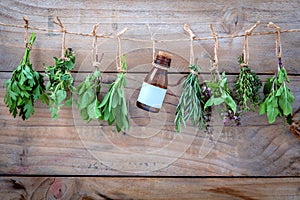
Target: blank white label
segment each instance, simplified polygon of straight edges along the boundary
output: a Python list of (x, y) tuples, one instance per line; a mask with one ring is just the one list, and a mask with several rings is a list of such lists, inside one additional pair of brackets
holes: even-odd
[(139, 102), (147, 105), (148, 106), (160, 109), (163, 103), (167, 90), (168, 89), (163, 89), (159, 87), (155, 86), (152, 85), (145, 82), (143, 82), (139, 95), (137, 101), (139, 101)]

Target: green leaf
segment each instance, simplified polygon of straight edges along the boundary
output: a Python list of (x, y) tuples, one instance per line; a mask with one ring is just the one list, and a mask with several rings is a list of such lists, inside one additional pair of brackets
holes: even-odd
[(209, 107), (213, 105), (214, 101), (213, 102), (213, 97), (212, 97), (205, 103), (204, 110), (205, 110)]
[(277, 96), (277, 97), (281, 96), (284, 91), (284, 87), (286, 86), (282, 85), (280, 87), (276, 92), (275, 96)]
[(294, 98), (292, 94), (290, 92), (286, 87), (287, 86), (283, 85), (280, 87), (283, 88), (283, 92), (282, 93), (280, 97), (279, 95), (279, 105), (283, 112), (283, 114), (287, 116), (287, 115), (292, 114), (292, 105)]
[(80, 112), (80, 114), (83, 120), (88, 120), (88, 116), (87, 109), (82, 109)]
[(261, 115), (265, 113), (266, 111), (266, 104), (264, 100), (260, 105), (259, 108), (259, 114), (261, 114)]
[(231, 108), (234, 113), (236, 113), (236, 104), (232, 97), (228, 95), (226, 95), (228, 96), (224, 99), (226, 104)]
[(281, 83), (279, 84), (283, 83), (284, 79), (284, 75), (285, 76), (283, 71), (280, 69), (278, 71), (277, 79), (278, 83)]
[(94, 102), (87, 107), (87, 112), (88, 114), (91, 119), (96, 119), (100, 117), (101, 115), (101, 113), (98, 107), (98, 100), (96, 99), (95, 98)]
[(122, 69), (125, 70), (127, 70), (126, 57), (124, 55), (122, 56), (121, 57)]
[(225, 99), (221, 98), (223, 97), (218, 97), (216, 98), (212, 98), (213, 104), (215, 105), (219, 105), (224, 102)]
[(269, 100), (267, 104), (267, 115), (269, 122), (270, 123), (274, 123), (276, 119), (277, 115), (278, 117), (279, 111), (277, 101), (277, 99), (272, 96)]
[(72, 97), (68, 99), (65, 103), (66, 106), (68, 107), (72, 105), (73, 99)]
[(80, 108), (86, 108), (94, 99), (94, 91), (91, 89), (87, 90), (83, 93), (81, 100), (81, 104)]
[(55, 107), (51, 107), (50, 110), (53, 120), (54, 119), (58, 118), (58, 113), (57, 115), (58, 109)]
[(67, 95), (66, 91), (64, 90), (58, 90), (56, 93), (56, 103), (57, 101), (56, 105), (58, 105), (63, 101), (64, 101)]

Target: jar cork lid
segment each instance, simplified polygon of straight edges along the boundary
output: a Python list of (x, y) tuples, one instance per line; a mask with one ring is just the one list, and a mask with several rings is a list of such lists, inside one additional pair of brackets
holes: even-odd
[(159, 51), (158, 54), (160, 56), (166, 57), (167, 59), (171, 59), (172, 56), (173, 55), (163, 51)]

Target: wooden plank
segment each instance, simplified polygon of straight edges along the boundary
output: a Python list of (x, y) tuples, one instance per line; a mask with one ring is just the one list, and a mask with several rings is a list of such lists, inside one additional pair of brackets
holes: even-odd
[[(158, 114), (150, 114), (136, 108), (135, 103), (140, 85), (145, 74), (128, 73), (127, 78), (126, 97), (128, 104), (130, 123), (131, 129), (125, 133), (118, 134), (113, 126), (109, 127), (106, 123), (94, 121), (88, 125), (82, 121), (78, 111), (74, 108), (63, 108), (59, 115), (59, 120), (52, 120), (48, 108), (41, 103), (37, 103), (35, 115), (27, 121), (23, 121), (19, 118), (13, 120), (2, 100), (0, 102), (0, 133), (1, 141), (0, 145), (2, 150), (0, 172), (4, 174), (95, 174), (132, 174), (169, 175), (247, 175), (299, 175), (299, 160), (300, 146), (296, 138), (288, 132), (288, 126), (283, 126), (280, 118), (272, 125), (268, 125), (266, 117), (255, 113), (248, 113), (242, 117), (242, 127), (223, 127), (223, 120), (215, 121), (215, 131), (211, 138), (203, 133), (188, 125), (181, 134), (176, 134), (173, 122), (176, 106), (181, 89), (177, 82), (183, 75), (169, 74), (170, 83), (175, 85), (170, 87), (162, 111)], [(295, 109), (300, 99), (299, 86), (299, 78), (292, 76), (290, 85), (296, 97)], [(115, 74), (104, 74), (104, 81), (110, 82), (114, 79)], [(2, 72), (1, 77), (2, 83), (11, 74)], [(82, 80), (87, 74), (83, 73), (76, 76), (77, 81)], [(0, 99), (4, 98), (5, 89), (1, 88)], [(233, 81), (236, 76), (229, 76), (229, 80)], [(202, 78), (207, 79), (207, 75)]]
[[(206, 176), (299, 176), (299, 161), (300, 149), (299, 142), (295, 136), (279, 125), (275, 126), (251, 127), (224, 127), (220, 136), (215, 132), (211, 139), (201, 132), (193, 131), (190, 127), (189, 132), (184, 132), (178, 135), (174, 132), (163, 130), (150, 136), (145, 132), (134, 132), (130, 131), (125, 135), (117, 133), (108, 127), (90, 126), (62, 127), (2, 127), (0, 133), (1, 160), (0, 169), (1, 174), (30, 174), (49, 175), (53, 174), (60, 175), (76, 175), (80, 174), (103, 175), (117, 174), (122, 175), (133, 175)], [(133, 126), (133, 130), (144, 130)], [(152, 127), (153, 132), (158, 130)]]
[[(107, 35), (116, 33), (128, 25), (129, 31), (123, 36), (151, 40), (146, 24), (150, 24), (153, 32), (156, 33), (156, 39), (189, 39), (182, 27), (184, 23), (189, 23), (198, 37), (210, 37), (209, 23), (214, 22), (216, 31), (221, 35), (226, 35), (236, 33), (241, 33), (259, 19), (264, 23), (256, 31), (271, 31), (265, 26), (269, 21), (273, 21), (284, 29), (296, 28), (300, 26), (298, 7), (298, 1), (265, 2), (253, 1), (242, 1), (238, 4), (234, 1), (221, 2), (217, 1), (192, 1), (187, 4), (183, 2), (171, 1), (164, 3), (151, 2), (145, 7), (143, 1), (124, 1), (120, 4), (111, 2), (100, 4), (93, 2), (71, 3), (57, 4), (56, 2), (45, 4), (39, 1), (25, 2), (15, 1), (3, 1), (0, 12), (2, 21), (8, 23), (23, 24), (22, 19), (23, 15), (28, 14), (32, 25), (52, 29), (58, 29), (50, 22), (56, 15), (60, 16), (69, 31), (90, 33), (93, 25), (100, 22), (99, 32)], [(258, 72), (267, 72), (274, 71), (277, 65), (274, 51), (275, 43), (275, 35), (250, 37), (250, 65)], [(17, 66), (22, 55), (23, 39), (23, 30), (12, 28), (2, 27), (0, 33), (2, 44), (0, 51), (0, 71), (11, 71)], [(32, 55), (32, 60), (37, 69), (43, 70), (43, 62), (47, 65), (53, 64), (52, 56), (59, 56), (61, 39), (60, 34), (48, 33), (39, 33)], [(238, 68), (236, 58), (241, 54), (243, 45), (243, 37), (233, 39), (220, 39), (220, 69), (235, 73)], [(299, 73), (298, 62), (300, 33), (284, 33), (282, 37), (284, 61), (290, 73)], [(82, 64), (91, 52), (92, 37), (72, 36), (67, 35), (67, 46), (74, 48), (78, 56), (76, 70), (82, 70)], [(174, 60), (174, 68), (178, 71), (183, 70), (189, 58), (189, 41), (181, 42), (158, 43), (156, 48), (172, 52), (177, 57), (181, 57), (185, 62)], [(151, 61), (151, 42), (132, 42), (124, 40), (122, 45), (124, 54), (133, 54), (137, 59), (142, 55)], [(204, 71), (208, 72), (209, 60), (213, 53), (213, 44), (211, 40), (207, 41), (195, 42), (195, 55)], [(116, 39), (99, 40), (99, 52), (105, 54), (103, 66), (106, 68), (115, 61)], [(129, 66), (134, 68), (137, 64)]]
[(300, 199), (299, 186), (300, 182), (299, 178), (204, 178), (154, 178), (110, 177), (86, 177), (74, 178), (52, 177), (2, 177), (0, 180), (0, 198), (5, 199), (87, 199), (91, 200), (96, 199), (210, 199), (214, 200), (227, 199), (233, 200), (243, 199), (251, 200), (264, 199), (268, 200), (291, 199)]

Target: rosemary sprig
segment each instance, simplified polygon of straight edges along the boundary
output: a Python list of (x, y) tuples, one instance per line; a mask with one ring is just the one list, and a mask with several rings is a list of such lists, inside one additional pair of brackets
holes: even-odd
[(196, 73), (191, 72), (185, 79), (182, 86), (183, 90), (178, 104), (176, 110), (175, 118), (174, 122), (176, 126), (176, 131), (179, 132), (181, 131), (181, 123), (186, 127), (186, 121), (190, 119), (193, 125), (199, 127), (200, 129), (206, 126), (207, 121), (208, 123), (208, 118), (207, 114), (204, 110), (204, 104), (205, 96), (210, 94), (210, 92), (204, 91), (208, 88), (200, 84), (197, 73), (200, 73), (200, 67), (197, 65), (190, 65), (189, 68)]
[[(115, 121), (117, 131), (120, 132), (124, 127), (124, 130), (128, 130), (129, 128), (128, 112), (126, 104), (126, 101), (124, 93), (124, 89), (126, 85), (126, 73), (122, 72), (117, 73), (117, 78), (110, 86), (108, 93), (107, 93), (99, 106), (99, 107), (101, 111), (101, 115), (100, 119), (103, 120), (107, 121), (109, 125), (112, 125)], [(123, 71), (124, 70), (127, 70), (126, 60), (125, 55), (121, 57)]]

